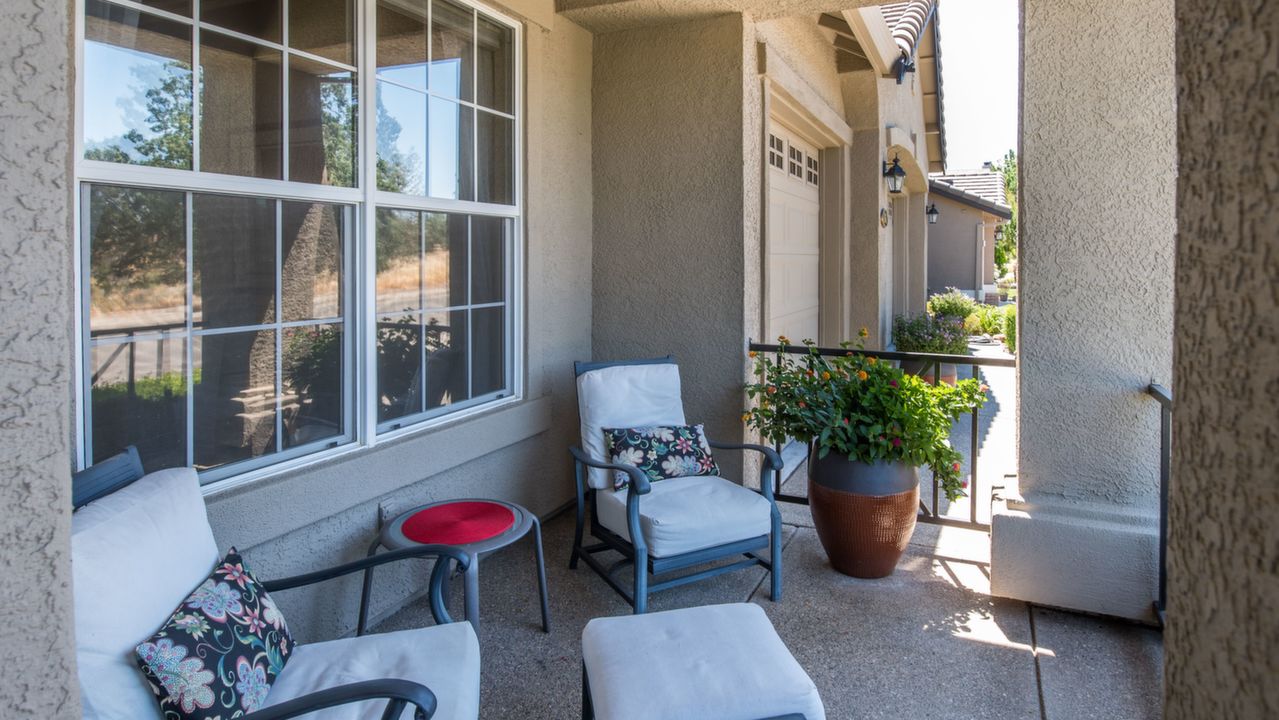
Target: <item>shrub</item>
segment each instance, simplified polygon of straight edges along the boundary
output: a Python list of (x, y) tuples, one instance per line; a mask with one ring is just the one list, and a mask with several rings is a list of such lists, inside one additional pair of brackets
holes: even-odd
[(977, 335), (984, 332), (981, 320), (981, 315), (980, 310), (970, 315), (964, 320), (963, 327), (966, 334), (971, 335)]
[(965, 322), (965, 328), (972, 334), (984, 333), (990, 335), (995, 335), (1003, 332), (1003, 320), (1005, 307), (983, 304), (979, 304)]
[(927, 307), (928, 312), (934, 316), (955, 318), (962, 322), (966, 318), (974, 311), (977, 305), (976, 301), (955, 288), (949, 286), (945, 293), (935, 294), (928, 300)]
[(1008, 305), (1003, 316), (1003, 327), (1005, 338), (1005, 343), (1010, 353), (1016, 353), (1017, 328), (1017, 316), (1016, 305)]
[(893, 340), (898, 351), (907, 352), (950, 354), (964, 355), (968, 353), (967, 336), (963, 324), (963, 320), (952, 317), (940, 316), (934, 317), (925, 313), (914, 317), (898, 316), (894, 319)]

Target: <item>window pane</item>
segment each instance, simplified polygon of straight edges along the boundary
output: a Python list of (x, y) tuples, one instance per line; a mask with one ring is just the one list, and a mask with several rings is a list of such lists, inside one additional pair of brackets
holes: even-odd
[(439, 198), (473, 200), (473, 108), (432, 96), (429, 101), (430, 155), (430, 196)]
[(378, 418), (380, 422), (422, 412), (422, 336), (421, 316), (415, 312), (379, 316), (377, 336), (378, 362)]
[(424, 218), (426, 230), (424, 263), (425, 279), (425, 308), (442, 308), (463, 306), (468, 303), (467, 255), (468, 237), (468, 215), (437, 213), (425, 213)]
[(191, 31), (188, 26), (96, 0), (86, 0), (84, 59), (84, 142), (86, 159), (162, 167), (191, 169), (192, 147)]
[(166, 338), (159, 340), (99, 345), (91, 349), (91, 407), (93, 462), (103, 460), (121, 451), (129, 445), (137, 446), (146, 471), (186, 466), (187, 382), (185, 368), (185, 343), (183, 338)]
[(482, 304), (505, 301), (506, 233), (508, 221), (502, 218), (474, 216), (472, 222), (471, 259), (472, 291), (471, 304)]
[(275, 333), (272, 329), (262, 331), (203, 336), (194, 338), (194, 425), (193, 429), (195, 466), (202, 470), (241, 460), (273, 453), (276, 449)]
[(282, 205), (281, 226), (282, 292), (282, 320), (286, 322), (315, 319), (339, 318), (345, 315), (342, 305), (343, 259), (345, 243), (345, 212), (341, 205), (285, 201)]
[(466, 334), (467, 310), (448, 311), (427, 316), (425, 331), (427, 352), (426, 389), (427, 408), (431, 409), (456, 403), (470, 398), (469, 387)]
[(377, 59), (378, 75), (404, 85), (427, 90), (427, 24), (425, 3), (419, 11), (399, 4), (381, 0), (377, 8)]
[(344, 187), (355, 187), (357, 183), (357, 103), (354, 74), (291, 54), (289, 61), (290, 180)]
[(432, 7), (430, 90), (434, 93), (469, 101), (473, 100), (473, 60), (474, 14), (471, 9), (442, 0), (433, 0)]
[(289, 8), (289, 47), (305, 51), (349, 65), (355, 65), (355, 0), (308, 0), (304, 2), (291, 2)]
[(475, 397), (505, 389), (505, 307), (494, 307), (472, 310), (472, 345), (473, 353), (472, 390)]
[(283, 339), (283, 377), (284, 447), (288, 448), (302, 445), (343, 434), (343, 395), (344, 359), (342, 326), (334, 324), (285, 329)]
[(201, 0), (201, 21), (228, 29), (274, 42), (281, 42), (281, 7), (280, 0)]
[(276, 264), (275, 257), (275, 201), (261, 198), (196, 194), (193, 203), (193, 264), (194, 322), (197, 327), (211, 328), (259, 325), (275, 322)]
[(505, 204), (514, 204), (514, 125), (513, 120), (482, 111), (477, 112), (478, 152), (478, 201)]
[(186, 329), (186, 286), (185, 193), (95, 185), (90, 187), (87, 212), (89, 255), (90, 333), (95, 337)]
[(139, 0), (142, 5), (159, 9), (188, 17), (191, 17), (191, 0)]
[(201, 35), (201, 93), (200, 166), (203, 171), (276, 179), (281, 178), (282, 152), (282, 70), (280, 53), (265, 47), (205, 30)]
[(376, 236), (376, 260), (377, 268), (376, 291), (376, 307), (378, 313), (393, 313), (403, 311), (414, 311), (421, 308), (421, 284), (422, 276), (420, 264), (421, 240), (419, 220), (420, 213), (413, 211), (386, 209), (379, 209), (377, 213)]
[(477, 101), (480, 105), (507, 113), (513, 113), (514, 79), (514, 34), (511, 28), (478, 15), (477, 56), (477, 72), (478, 78)]
[(417, 195), (424, 195), (425, 185), (426, 94), (379, 81), (377, 96), (377, 186), (379, 190)]

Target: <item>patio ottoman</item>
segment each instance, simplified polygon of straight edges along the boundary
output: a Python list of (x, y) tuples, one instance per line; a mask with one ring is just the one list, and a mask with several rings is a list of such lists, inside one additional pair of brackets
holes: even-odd
[(693, 718), (700, 720), (753, 720), (784, 717), (824, 720), (824, 709), (815, 685), (785, 646), (761, 607), (752, 603), (740, 603), (689, 608), (657, 613), (592, 619), (583, 631), (583, 718), (626, 720)]

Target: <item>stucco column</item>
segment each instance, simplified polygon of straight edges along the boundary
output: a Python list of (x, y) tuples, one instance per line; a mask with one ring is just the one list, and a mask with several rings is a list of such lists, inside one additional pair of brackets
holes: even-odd
[(908, 280), (908, 307), (911, 314), (925, 312), (927, 297), (927, 224), (926, 215), (927, 195), (923, 191), (911, 193), (908, 205), (909, 211), (908, 239), (909, 245), (907, 260), (909, 265)]
[(851, 251), (848, 260), (848, 272), (851, 279), (851, 305), (849, 313), (850, 326), (855, 332), (864, 326), (869, 332), (865, 347), (872, 349), (882, 348), (886, 330), (883, 309), (891, 307), (891, 285), (884, 271), (891, 276), (891, 245), (886, 242), (887, 230), (880, 225), (880, 211), (885, 208), (882, 192), (882, 172), (883, 144), (882, 133), (878, 128), (854, 130), (850, 156), (851, 229), (850, 234)]
[(1224, 0), (1178, 0), (1177, 11), (1178, 104), (1180, 161), (1177, 258), (1176, 359), (1174, 374), (1174, 448), (1170, 489), (1168, 607), (1165, 640), (1165, 716), (1170, 719), (1279, 717), (1279, 503), (1279, 395), (1279, 291), (1275, 288), (1279, 272), (1279, 136), (1276, 129), (1274, 79), (1279, 76), (1279, 4)]
[(64, 0), (14, 0), (0, 4), (0, 65), (6, 68), (0, 100), (5, 135), (0, 150), (0, 314), (0, 423), (5, 449), (0, 458), (0, 566), (5, 570), (0, 608), (0, 645), (21, 661), (10, 662), (0, 687), (0, 713), (6, 718), (79, 718), (80, 712), (75, 669), (70, 562), (70, 400), (74, 374), (72, 341), (70, 129), (71, 112), (69, 3)]
[[(1049, 605), (1148, 620), (1157, 585), (1159, 407), (1143, 391), (1151, 381), (1168, 384), (1171, 373), (1176, 151), (1172, 2), (1148, 0), (1090, 5), (1087, 11), (1052, 0), (1023, 0), (1019, 349), (1019, 495), (995, 510), (992, 533), (992, 590), (995, 594)], [(1124, 42), (1115, 42), (1115, 28), (1123, 28)]]

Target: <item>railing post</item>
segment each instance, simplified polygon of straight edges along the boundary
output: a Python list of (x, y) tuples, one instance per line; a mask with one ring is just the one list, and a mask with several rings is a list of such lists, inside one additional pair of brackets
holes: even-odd
[[(974, 408), (971, 413), (971, 440), (969, 493), (970, 503), (970, 519), (971, 523), (977, 523), (978, 483), (979, 422), (979, 408)], [(979, 378), (979, 368), (975, 363), (971, 367), (974, 380)]]
[(1167, 553), (1168, 531), (1168, 508), (1171, 450), (1171, 408), (1161, 404), (1161, 440), (1160, 463), (1160, 532), (1159, 555), (1159, 590), (1157, 608), (1157, 613), (1162, 625), (1167, 607)]

